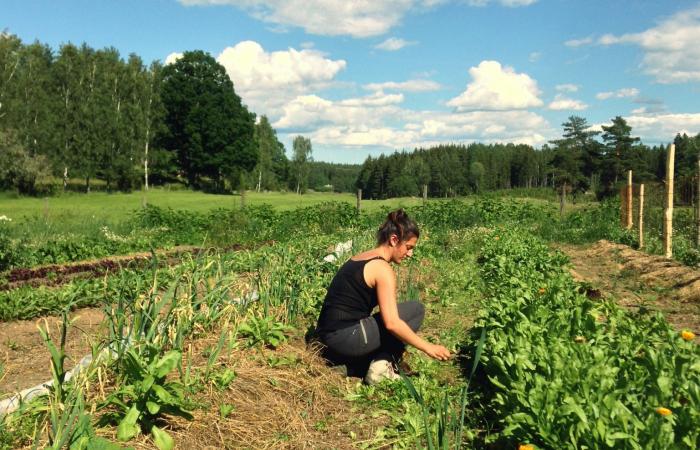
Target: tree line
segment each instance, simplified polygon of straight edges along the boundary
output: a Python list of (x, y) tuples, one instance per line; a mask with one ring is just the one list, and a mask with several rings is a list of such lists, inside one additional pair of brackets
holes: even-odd
[(258, 118), (242, 101), (223, 67), (204, 51), (185, 52), (176, 62), (163, 66), (158, 60), (147, 66), (137, 54), (123, 58), (115, 48), (94, 49), (86, 45), (63, 44), (55, 51), (40, 42), (25, 44), (16, 36), (0, 32), (0, 189), (15, 189), (28, 194), (67, 187), (71, 180), (82, 179), (82, 190), (89, 192), (99, 180), (106, 189), (124, 191), (172, 182), (182, 182), (193, 188), (223, 191), (241, 188), (263, 190), (322, 188), (332, 185), (334, 189), (352, 190), (358, 168), (350, 169), (345, 164), (313, 164), (311, 141), (301, 136), (294, 140), (294, 157), (290, 160), (269, 121), (264, 115)]
[[(621, 116), (613, 118), (610, 125), (602, 125), (602, 131), (594, 131), (583, 117), (571, 116), (562, 124), (563, 130), (561, 139), (551, 141), (538, 150), (529, 145), (499, 144), (440, 145), (426, 149), (420, 148), (410, 152), (396, 152), (389, 156), (368, 157), (363, 164), (355, 186), (362, 191), (363, 198), (374, 199), (402, 196), (420, 196), (425, 184), (430, 197), (441, 197), (463, 195), (503, 189), (545, 187), (560, 189), (565, 186), (567, 191), (575, 195), (588, 191), (595, 192), (599, 199), (616, 194), (622, 182), (626, 182), (626, 171), (633, 170), (635, 182), (662, 182), (665, 175), (667, 146), (646, 146), (632, 134), (632, 129)], [(683, 202), (692, 202), (700, 147), (700, 134), (693, 137), (684, 134), (675, 136), (676, 154), (676, 182)]]

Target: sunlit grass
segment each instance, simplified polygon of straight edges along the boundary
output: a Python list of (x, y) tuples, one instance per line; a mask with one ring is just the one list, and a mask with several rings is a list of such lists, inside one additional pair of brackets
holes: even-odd
[[(204, 212), (217, 208), (236, 208), (241, 206), (242, 200), (240, 195), (219, 195), (187, 190), (171, 190), (156, 188), (147, 192), (117, 193), (112, 194), (101, 192), (86, 194), (71, 193), (59, 196), (43, 198), (18, 197), (7, 194), (0, 194), (0, 215), (4, 215), (14, 220), (25, 217), (37, 217), (53, 222), (83, 224), (87, 222), (97, 222), (105, 224), (112, 224), (127, 218), (129, 212), (139, 208), (145, 203), (165, 208), (182, 209), (198, 212)], [(265, 193), (247, 192), (245, 196), (245, 203), (249, 205), (268, 204), (279, 210), (290, 210), (329, 201), (343, 202), (356, 205), (355, 194), (343, 193), (322, 193), (312, 192), (302, 195), (289, 192), (269, 192)], [(363, 200), (361, 208), (368, 210), (384, 209), (388, 207), (405, 207), (419, 205), (423, 199), (411, 197), (385, 200)]]

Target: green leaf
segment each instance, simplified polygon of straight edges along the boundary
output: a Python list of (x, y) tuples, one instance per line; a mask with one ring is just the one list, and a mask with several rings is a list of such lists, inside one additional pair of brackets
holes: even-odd
[(151, 401), (147, 401), (146, 404), (147, 409), (150, 414), (155, 415), (160, 411), (160, 405), (156, 403)]
[(133, 447), (127, 447), (125, 448), (115, 443), (111, 442), (104, 438), (100, 437), (95, 437), (90, 440), (87, 445), (86, 450), (133, 450)]
[(155, 381), (155, 379), (152, 375), (148, 374), (144, 379), (142, 383), (142, 387), (141, 391), (144, 393), (148, 392), (151, 388)]
[(156, 426), (152, 426), (151, 433), (153, 438), (156, 446), (159, 450), (170, 450), (174, 448), (174, 441), (172, 437), (168, 433), (161, 429)]
[(160, 400), (165, 403), (169, 404), (173, 403), (174, 399), (172, 395), (166, 390), (161, 386), (156, 384), (152, 388), (159, 400)]
[(130, 408), (130, 409), (119, 424), (117, 428), (117, 436), (120, 441), (127, 441), (134, 437), (139, 431), (139, 426), (136, 424), (141, 413), (135, 405)]
[(160, 378), (165, 376), (173, 370), (178, 364), (181, 358), (181, 352), (174, 350), (172, 350), (165, 355), (160, 359), (156, 365), (156, 377)]
[(664, 376), (663, 375), (658, 377), (657, 382), (657, 383), (662, 394), (667, 395), (671, 395), (672, 380), (670, 377)]

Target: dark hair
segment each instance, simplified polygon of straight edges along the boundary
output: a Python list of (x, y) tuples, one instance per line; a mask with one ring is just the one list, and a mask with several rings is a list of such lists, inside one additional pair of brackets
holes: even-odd
[(400, 242), (406, 241), (407, 240), (414, 236), (419, 239), (420, 233), (417, 225), (406, 213), (403, 209), (397, 209), (397, 210), (390, 212), (384, 222), (379, 228), (377, 232), (377, 241), (378, 245), (382, 245), (388, 242), (392, 234), (396, 234)]

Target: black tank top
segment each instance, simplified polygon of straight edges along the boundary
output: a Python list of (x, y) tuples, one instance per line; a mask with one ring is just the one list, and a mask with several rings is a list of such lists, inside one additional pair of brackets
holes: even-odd
[(369, 316), (377, 303), (377, 297), (376, 290), (368, 286), (364, 279), (364, 267), (370, 261), (383, 258), (379, 256), (369, 259), (356, 261), (351, 259), (344, 263), (334, 277), (328, 289), (320, 314), (317, 329), (321, 333), (326, 333), (350, 326)]

